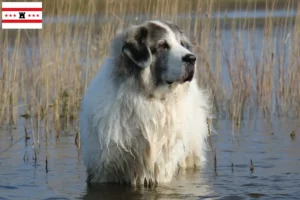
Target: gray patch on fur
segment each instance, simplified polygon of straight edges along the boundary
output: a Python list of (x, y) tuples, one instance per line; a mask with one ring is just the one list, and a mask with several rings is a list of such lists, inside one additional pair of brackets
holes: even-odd
[(169, 27), (175, 34), (178, 41), (182, 42), (183, 46), (190, 50), (191, 50), (192, 46), (192, 45), (189, 39), (188, 39), (184, 33), (185, 32), (181, 29), (175, 24), (171, 22), (167, 21), (162, 21), (162, 23), (163, 23)]
[[(173, 32), (178, 42), (183, 44), (181, 45), (190, 50), (191, 44), (181, 29), (176, 25), (170, 22), (162, 21), (158, 21), (161, 23), (149, 22), (126, 30), (123, 34), (119, 35), (113, 44), (112, 48), (120, 48), (123, 50), (113, 50), (113, 52), (118, 52), (119, 54), (117, 61), (118, 63), (117, 76), (115, 80), (119, 82), (131, 79), (136, 82), (135, 86), (140, 87), (140, 91), (146, 91), (153, 90), (157, 87), (166, 84), (163, 80), (162, 74), (167, 71), (167, 62), (169, 55), (169, 53), (167, 49), (163, 51), (158, 49), (158, 42), (162, 40), (167, 40), (169, 30)], [(142, 75), (144, 68), (149, 67), (146, 65), (149, 65), (152, 76), (152, 89), (149, 88), (149, 85), (145, 85)], [(168, 44), (169, 48), (172, 48), (172, 44)], [(166, 29), (165, 26), (166, 26), (170, 29)]]

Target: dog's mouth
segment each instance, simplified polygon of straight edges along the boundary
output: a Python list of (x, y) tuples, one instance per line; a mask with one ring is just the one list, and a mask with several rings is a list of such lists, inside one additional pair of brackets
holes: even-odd
[(191, 82), (194, 76), (194, 69), (190, 70), (189, 70), (182, 76), (181, 77), (178, 81), (167, 81), (165, 82), (169, 85), (171, 85), (175, 82), (180, 83)]
[(195, 67), (194, 65), (189, 65), (191, 66), (187, 66), (186, 70), (182, 77), (180, 78), (180, 82), (181, 82), (183, 83), (192, 81), (193, 77), (194, 77)]
[(190, 71), (192, 72), (187, 73), (187, 75), (183, 77), (182, 82), (188, 82), (192, 81), (194, 74), (194, 70)]

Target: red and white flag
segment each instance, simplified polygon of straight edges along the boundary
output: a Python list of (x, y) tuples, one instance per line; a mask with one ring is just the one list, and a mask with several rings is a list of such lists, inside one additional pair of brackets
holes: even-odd
[(2, 29), (42, 29), (42, 2), (2, 2)]

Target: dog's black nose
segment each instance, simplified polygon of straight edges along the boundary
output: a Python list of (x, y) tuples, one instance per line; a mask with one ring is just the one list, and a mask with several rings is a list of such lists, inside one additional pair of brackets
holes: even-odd
[(196, 60), (196, 56), (192, 54), (186, 54), (186, 55), (182, 57), (182, 61), (190, 64), (194, 64)]
[(186, 54), (186, 55), (182, 57), (182, 61), (190, 64), (194, 64), (196, 60), (196, 56), (192, 54)]

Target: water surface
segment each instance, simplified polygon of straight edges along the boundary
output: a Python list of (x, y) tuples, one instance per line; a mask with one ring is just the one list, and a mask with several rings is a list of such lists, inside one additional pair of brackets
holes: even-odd
[[(214, 135), (213, 139), (217, 154), (217, 163), (215, 168), (212, 153), (208, 152), (208, 161), (206, 166), (200, 170), (181, 171), (178, 176), (171, 183), (158, 186), (156, 189), (134, 188), (112, 185), (100, 185), (89, 189), (86, 184), (85, 170), (81, 158), (80, 153), (74, 143), (74, 134), (61, 135), (59, 139), (53, 137), (41, 138), (39, 155), (37, 161), (33, 161), (32, 137), (25, 142), (24, 138), (16, 142), (24, 133), (21, 127), (14, 130), (10, 133), (6, 130), (1, 130), (0, 150), (1, 152), (15, 142), (13, 146), (0, 155), (0, 199), (131, 199), (250, 199), (254, 198), (269, 199), (299, 199), (300, 175), (300, 141), (298, 120), (277, 120), (276, 125), (271, 126), (259, 119), (255, 124), (246, 123), (238, 134), (236, 130), (234, 137), (230, 122), (225, 120), (219, 121), (216, 127), (218, 134)], [(296, 130), (296, 138), (292, 139), (290, 135), (291, 130)], [(250, 171), (250, 159), (254, 165), (254, 171)], [(48, 161), (48, 172), (46, 168), (46, 156)]]

